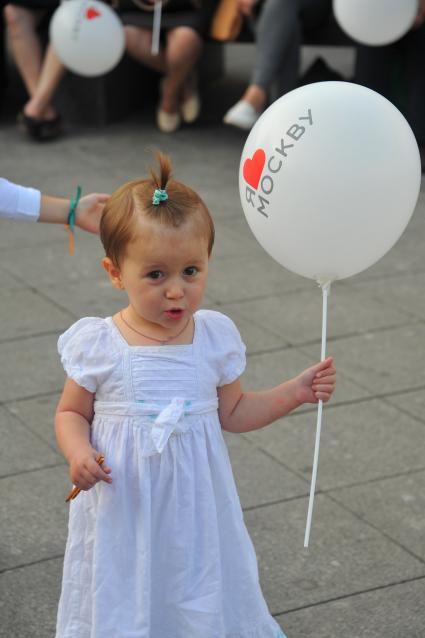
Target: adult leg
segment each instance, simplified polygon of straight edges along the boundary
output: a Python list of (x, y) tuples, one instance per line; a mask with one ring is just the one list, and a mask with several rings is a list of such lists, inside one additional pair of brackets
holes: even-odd
[(31, 98), (24, 108), (25, 115), (34, 118), (50, 120), (55, 118), (56, 114), (51, 102), (52, 98), (57, 87), (65, 72), (65, 68), (57, 56), (52, 46), (50, 44), (47, 49), (38, 82), (35, 90)]
[(38, 11), (28, 9), (12, 4), (7, 4), (4, 9), (4, 14), (10, 41), (11, 47), (15, 62), (30, 97), (33, 95), (37, 86), (41, 70), (43, 53), (41, 43), (36, 32), (37, 25), (42, 17), (43, 13)]
[(258, 111), (264, 108), (271, 85), (277, 78), (279, 85), (278, 91), (281, 95), (296, 87), (299, 67), (299, 56), (301, 41), (301, 21), (311, 28), (322, 23), (329, 15), (331, 11), (330, 0), (266, 0), (259, 17), (256, 37), (257, 45), (256, 62), (253, 71), (250, 84), (244, 96)]
[[(298, 54), (300, 41), (299, 10), (299, 0), (265, 0), (258, 21), (256, 33), (256, 59), (250, 82), (241, 99), (232, 107), (228, 110), (223, 119), (224, 123), (228, 124), (247, 130), (251, 128), (265, 107), (268, 99), (270, 87), (280, 69), (280, 84), (288, 90), (295, 84), (298, 71)], [(285, 65), (281, 66), (284, 59)]]
[(152, 31), (148, 29), (129, 25), (124, 28), (125, 33), (126, 49), (129, 54), (140, 63), (161, 73), (166, 73), (166, 64), (165, 55), (163, 49), (160, 49), (158, 55), (154, 55), (151, 53), (152, 43)]
[(22, 112), (18, 117), (18, 122), (25, 132), (35, 139), (40, 140), (52, 139), (60, 133), (60, 121), (54, 109), (50, 104), (50, 100), (63, 72), (63, 67), (55, 55), (51, 53), (50, 46), (43, 62), (43, 52), (41, 42), (36, 33), (37, 25), (44, 15), (43, 11), (34, 11), (10, 4), (6, 6), (5, 13), (12, 47), (17, 65), (31, 99), (25, 105)]
[(257, 49), (258, 53), (255, 67), (253, 71), (251, 83), (261, 87), (268, 93), (271, 85), (276, 79), (278, 83), (278, 93), (281, 95), (295, 88), (297, 84), (299, 68), (299, 58), (301, 42), (301, 26), (308, 29), (313, 29), (319, 26), (328, 19), (332, 11), (331, 0), (266, 0), (258, 22), (257, 39)]
[(182, 26), (169, 31), (167, 35), (167, 43), (165, 52), (166, 64), (166, 73), (162, 83), (162, 94), (161, 98), (160, 109), (168, 113), (175, 113), (179, 111), (181, 101), (187, 90), (187, 86), (193, 84), (194, 72), (202, 50), (202, 40), (199, 34), (194, 30), (189, 27)]
[(130, 55), (140, 62), (164, 75), (161, 85), (161, 98), (158, 113), (158, 126), (166, 132), (171, 132), (177, 129), (180, 123), (180, 117), (179, 113), (182, 96), (188, 96), (189, 89), (193, 84), (193, 72), (202, 50), (202, 41), (199, 35), (192, 29), (188, 27), (178, 27), (168, 32), (165, 50), (161, 48), (158, 55), (152, 55), (151, 51), (152, 41), (152, 34), (151, 30), (133, 26), (125, 26), (126, 48)]
[(298, 73), (300, 37), (299, 10), (299, 0), (266, 0), (259, 16), (256, 37), (256, 60), (250, 83), (242, 99), (249, 101), (256, 111), (261, 112), (266, 104), (269, 91), (272, 83), (279, 72), (282, 91), (290, 90), (295, 86)]
[(251, 81), (240, 101), (224, 115), (224, 122), (246, 129), (250, 129), (266, 105), (272, 83), (276, 81), (278, 95), (282, 95), (296, 87), (299, 67), (299, 56), (301, 41), (301, 19), (308, 21), (309, 25), (319, 24), (330, 15), (331, 7), (330, 0), (265, 0), (259, 17), (256, 38), (256, 63), (251, 77)]
[(302, 35), (304, 31), (313, 31), (329, 21), (332, 11), (332, 0), (298, 0), (295, 4), (299, 5), (295, 16), (296, 24), (293, 29), (293, 36), (287, 38), (287, 45), (284, 51), (280, 50), (276, 60), (275, 65), (271, 67), (273, 75), (269, 77), (269, 82), (274, 82), (274, 86), (275, 92), (274, 99), (294, 89), (298, 85), (300, 61), (300, 54), (302, 42)]

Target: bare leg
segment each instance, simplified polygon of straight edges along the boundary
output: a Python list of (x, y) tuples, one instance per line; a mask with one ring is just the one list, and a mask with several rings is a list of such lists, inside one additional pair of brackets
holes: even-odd
[(64, 72), (64, 68), (50, 46), (49, 46), (43, 62), (43, 55), (41, 43), (36, 33), (36, 27), (43, 14), (42, 12), (29, 10), (11, 4), (6, 6), (4, 12), (6, 19), (12, 48), (17, 66), (22, 77), (30, 97), (24, 108), (24, 113), (28, 116), (38, 119), (53, 119), (56, 115), (54, 108), (50, 105), (50, 101), (57, 86)]
[(193, 83), (193, 73), (202, 49), (202, 41), (199, 35), (192, 29), (188, 27), (179, 27), (170, 31), (167, 36), (167, 45), (165, 54), (166, 58), (166, 73), (162, 85), (162, 93), (160, 106), (161, 110), (170, 113), (175, 113), (179, 110), (181, 99), (191, 82)]
[(43, 118), (50, 119), (55, 116), (55, 112), (50, 102), (57, 87), (65, 72), (65, 68), (57, 56), (52, 46), (49, 44), (45, 57), (37, 87), (31, 98), (24, 107), (24, 111), (26, 115), (36, 118)]
[(161, 73), (165, 73), (166, 69), (166, 62), (164, 53), (161, 49), (158, 55), (154, 55), (151, 53), (152, 41), (152, 32), (148, 29), (132, 26), (128, 26), (124, 27), (126, 43), (126, 50), (131, 56), (141, 63)]
[(197, 93), (198, 85), (198, 74), (196, 68), (191, 72), (190, 72), (183, 86), (182, 91), (182, 97), (184, 101)]
[(40, 41), (36, 33), (36, 28), (39, 21), (42, 16), (42, 12), (26, 9), (9, 3), (4, 9), (4, 14), (14, 59), (29, 95), (33, 95), (37, 86), (42, 64), (42, 49)]

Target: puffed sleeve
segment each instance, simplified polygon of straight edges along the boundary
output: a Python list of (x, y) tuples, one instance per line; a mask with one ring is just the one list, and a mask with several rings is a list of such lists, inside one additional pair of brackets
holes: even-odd
[(109, 350), (107, 341), (107, 327), (104, 319), (93, 317), (88, 317), (79, 320), (60, 336), (58, 342), (58, 351), (66, 374), (78, 384), (90, 392), (95, 393), (108, 365), (105, 359)]
[(215, 362), (218, 374), (218, 382), (217, 387), (229, 384), (236, 380), (244, 372), (246, 365), (246, 347), (234, 322), (228, 317), (220, 312), (209, 310), (203, 310), (203, 318), (207, 325), (207, 332), (209, 336), (209, 344), (210, 354)]

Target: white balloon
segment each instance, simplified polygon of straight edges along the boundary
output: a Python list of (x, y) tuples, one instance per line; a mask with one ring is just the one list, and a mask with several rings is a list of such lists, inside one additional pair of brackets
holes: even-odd
[(396, 41), (404, 35), (412, 26), (418, 10), (418, 0), (333, 0), (333, 7), (335, 18), (343, 30), (356, 41), (364, 44), (378, 46), (388, 44)]
[(75, 73), (85, 76), (95, 76), (103, 74), (114, 68), (123, 55), (125, 42), (123, 27), (115, 12), (106, 4), (97, 0), (67, 0), (58, 7), (53, 16), (50, 25), (50, 38), (57, 55), (66, 67)]
[(402, 114), (386, 99), (377, 93), (362, 86), (346, 82), (322, 82), (303, 86), (285, 95), (271, 105), (258, 120), (248, 137), (242, 153), (239, 175), (239, 187), (242, 205), (247, 221), (256, 238), (266, 251), (283, 266), (296, 273), (320, 282), (346, 278), (371, 266), (391, 248), (403, 232), (415, 208), (420, 189), (421, 173), (419, 150), (411, 129)]

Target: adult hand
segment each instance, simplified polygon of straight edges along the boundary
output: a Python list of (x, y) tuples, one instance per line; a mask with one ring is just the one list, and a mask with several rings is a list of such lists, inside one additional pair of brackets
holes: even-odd
[(252, 14), (253, 8), (257, 1), (258, 0), (236, 0), (237, 7), (239, 12), (243, 15), (250, 17)]
[(78, 206), (76, 210), (75, 225), (86, 231), (97, 234), (99, 233), (99, 226), (105, 203), (109, 198), (109, 194), (104, 194), (92, 193), (80, 199)]
[(419, 27), (424, 23), (425, 19), (425, 0), (419, 0), (418, 5), (418, 9), (416, 17), (412, 28), (415, 29)]

